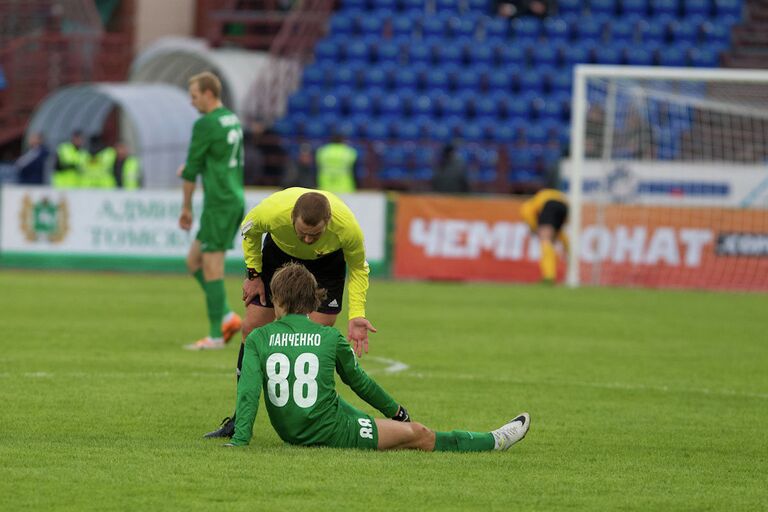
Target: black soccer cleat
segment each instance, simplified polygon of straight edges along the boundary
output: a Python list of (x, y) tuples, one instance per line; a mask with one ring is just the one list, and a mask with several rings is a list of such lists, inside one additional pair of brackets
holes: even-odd
[(216, 430), (205, 434), (203, 438), (230, 438), (234, 436), (235, 430), (235, 416), (231, 417), (227, 417), (222, 420), (220, 427)]

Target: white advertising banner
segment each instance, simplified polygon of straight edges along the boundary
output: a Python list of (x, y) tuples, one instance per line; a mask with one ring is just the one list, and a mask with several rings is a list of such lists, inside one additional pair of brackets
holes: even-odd
[[(26, 187), (6, 186), (0, 189), (0, 252), (5, 253), (99, 256), (185, 257), (197, 230), (202, 206), (202, 194), (198, 193), (194, 200), (195, 223), (190, 233), (186, 232), (177, 227), (181, 204), (181, 190), (104, 191), (96, 190), (60, 190), (44, 187)], [(359, 193), (341, 197), (356, 215), (364, 234), (368, 260), (373, 264), (385, 260), (386, 199), (383, 193)], [(246, 195), (246, 211), (269, 195), (272, 191), (248, 191)], [(235, 249), (226, 253), (229, 260), (243, 260), (239, 234), (235, 238)]]
[[(651, 205), (678, 206), (701, 206), (751, 208), (768, 208), (768, 164), (742, 164), (726, 162), (701, 162), (625, 161), (618, 160), (606, 162), (599, 160), (586, 160), (583, 169), (583, 189), (585, 201), (595, 201), (601, 199), (611, 202)], [(561, 165), (561, 174), (564, 184), (568, 189), (570, 179), (571, 165), (569, 160), (562, 160)]]

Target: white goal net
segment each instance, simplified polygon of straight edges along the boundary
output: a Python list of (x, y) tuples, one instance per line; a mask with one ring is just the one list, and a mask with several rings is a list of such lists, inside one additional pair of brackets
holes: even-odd
[(756, 290), (768, 291), (768, 71), (583, 65), (576, 68), (572, 109), (571, 158), (563, 164), (563, 178), (569, 188), (571, 249), (567, 279), (569, 284)]

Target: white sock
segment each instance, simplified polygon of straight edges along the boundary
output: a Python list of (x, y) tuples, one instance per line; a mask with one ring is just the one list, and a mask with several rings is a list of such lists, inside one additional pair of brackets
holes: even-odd
[(232, 319), (235, 314), (233, 311), (231, 311), (224, 315), (224, 316), (222, 320), (222, 323), (225, 323)]

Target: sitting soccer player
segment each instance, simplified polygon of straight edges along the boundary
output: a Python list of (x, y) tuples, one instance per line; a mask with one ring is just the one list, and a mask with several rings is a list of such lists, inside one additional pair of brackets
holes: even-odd
[[(246, 446), (250, 441), (262, 386), (265, 391), (265, 403), (272, 425), (283, 440), (290, 444), (385, 450), (394, 449), (418, 449), (426, 451), (478, 451), (505, 450), (523, 438), (529, 429), (530, 420), (527, 413), (523, 413), (493, 432), (480, 433), (461, 431), (435, 432), (418, 423), (411, 423), (407, 410), (395, 402), (358, 364), (350, 344), (337, 329), (312, 322), (307, 315), (316, 310), (325, 291), (318, 288), (315, 278), (303, 265), (288, 262), (274, 274), (271, 284), (276, 320), (255, 330), (247, 337), (237, 400), (235, 434), (228, 446)], [(343, 382), (351, 387), (359, 397), (391, 419), (376, 419), (358, 410), (340, 398), (335, 389), (334, 371), (338, 372)]]

